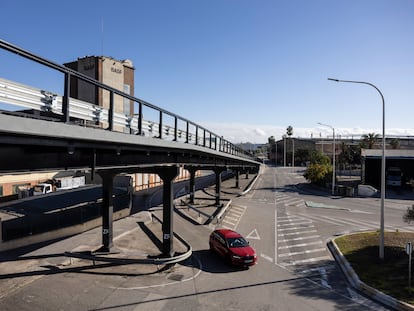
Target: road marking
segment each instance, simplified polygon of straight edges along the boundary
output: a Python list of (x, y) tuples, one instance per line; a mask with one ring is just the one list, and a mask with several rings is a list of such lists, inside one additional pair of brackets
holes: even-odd
[(227, 214), (225, 218), (228, 219), (236, 221), (238, 220), (238, 217), (232, 217), (228, 215)]
[(321, 216), (325, 219), (328, 219), (334, 221), (338, 226), (338, 222), (347, 225), (352, 225), (361, 228), (362, 225), (363, 229), (374, 229), (378, 228), (378, 224), (372, 223), (371, 225), (370, 222), (365, 222), (349, 219), (342, 219), (333, 217)]
[(234, 226), (234, 224), (235, 226), (237, 222), (232, 222), (228, 220), (226, 219), (227, 218), (223, 219), (222, 223), (227, 223)]
[(298, 247), (304, 247), (312, 245), (321, 244), (323, 244), (322, 241), (317, 241), (315, 242), (306, 243), (298, 244), (292, 244), (285, 246), (279, 247), (279, 251), (281, 249), (286, 249)]
[(274, 232), (275, 240), (274, 238), (275, 243), (274, 248), (274, 258), (275, 264), (277, 264), (278, 254), (278, 238), (277, 221), (278, 221), (277, 214), (277, 208), (275, 208), (275, 212), (274, 225)]
[(256, 229), (253, 230), (253, 231), (248, 234), (246, 238), (255, 239), (260, 240), (260, 237)]
[(234, 230), (236, 229), (246, 209), (246, 207), (245, 206), (237, 205), (232, 205), (230, 209), (226, 216), (222, 219), (221, 223), (226, 223), (229, 225), (222, 225), (223, 227)]
[(268, 261), (273, 263), (273, 258), (271, 258), (271, 257), (266, 255), (262, 253), (261, 254), (260, 256), (265, 259), (268, 260)]
[[(292, 216), (282, 216), (278, 218), (277, 222), (282, 222), (291, 221), (291, 219), (296, 219), (294, 218), (298, 219), (296, 218), (303, 219), (298, 217)], [(287, 220), (284, 220), (285, 219)]]
[(283, 266), (290, 266), (302, 264), (312, 263), (323, 260), (330, 260), (332, 259), (328, 256), (323, 256), (321, 257), (317, 257), (301, 260), (292, 261), (288, 263), (283, 263)]
[(281, 232), (295, 230), (305, 229), (314, 228), (314, 227), (313, 223), (312, 225), (299, 227), (295, 227), (282, 229), (278, 229), (279, 232)]
[(278, 224), (278, 227), (281, 227), (284, 226), (282, 227), (295, 225), (310, 224), (313, 223), (313, 222), (309, 220), (310, 221), (296, 222), (292, 222), (285, 224)]
[(309, 233), (314, 233), (318, 231), (316, 230), (310, 230), (306, 231), (298, 232), (289, 233), (279, 234), (279, 237), (285, 236), (289, 236), (302, 234)]
[[(168, 286), (193, 280), (198, 277), (203, 269), (203, 267), (201, 262), (195, 255), (194, 259), (198, 262), (198, 268), (196, 266), (195, 269), (198, 269), (196, 273), (189, 277), (185, 279), (183, 279), (179, 281), (175, 281), (166, 283), (152, 285), (133, 287), (118, 287), (110, 286), (109, 288), (120, 290), (137, 290), (155, 288)], [(194, 270), (194, 266), (193, 265), (193, 270)]]
[(322, 267), (318, 269), (321, 276), (321, 284), (323, 287), (331, 289), (331, 287), (328, 282), (328, 279), (327, 274), (325, 268)]
[(300, 203), (304, 202), (303, 201), (302, 199), (293, 198), (289, 198), (291, 199), (285, 201), (285, 204), (288, 205), (292, 205)]
[(296, 238), (281, 240), (278, 242), (289, 242), (294, 241), (305, 240), (309, 239), (320, 238), (320, 235), (314, 235), (312, 236), (300, 237)]
[(354, 213), (370, 214), (374, 214), (375, 213), (359, 210), (352, 210), (349, 212)]
[(286, 201), (286, 199), (289, 197), (280, 197), (275, 199), (276, 203), (280, 203)]
[(289, 218), (291, 219), (284, 220), (280, 220), (279, 219), (278, 224), (281, 223), (288, 223), (288, 224), (292, 223), (292, 222), (297, 220), (298, 221), (304, 220), (305, 219), (293, 218)]
[(301, 215), (308, 218), (314, 219), (314, 220), (328, 223), (336, 225), (338, 225), (337, 222), (327, 220), (323, 219), (319, 218), (321, 217), (312, 216), (308, 215), (300, 214)]
[(244, 214), (242, 213), (245, 211), (238, 211), (240, 210), (234, 211), (232, 209), (229, 213), (230, 215), (233, 214), (239, 217)]
[(302, 274), (307, 274), (312, 273), (316, 271), (319, 271), (320, 268), (324, 268), (326, 270), (332, 270), (336, 269), (335, 263), (327, 265), (321, 267), (306, 269), (305, 269), (301, 271), (298, 272)]
[[(279, 218), (278, 220), (277, 210), (277, 206), (276, 197), (277, 193), (275, 191), (274, 195), (275, 194), (273, 198), (274, 200), (274, 208), (275, 210), (274, 215), (274, 219), (273, 223), (274, 227), (274, 262), (277, 266), (278, 258), (278, 234), (277, 225)], [(273, 188), (276, 189), (277, 187), (276, 174), (273, 174)]]
[(318, 252), (326, 251), (326, 249), (324, 248), (318, 248), (320, 249), (307, 250), (299, 252), (288, 252), (290, 253), (279, 254), (279, 257), (284, 257), (300, 255), (313, 253)]

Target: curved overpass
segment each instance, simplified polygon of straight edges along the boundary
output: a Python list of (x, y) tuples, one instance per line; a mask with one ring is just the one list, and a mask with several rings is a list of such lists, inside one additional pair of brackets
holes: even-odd
[[(103, 251), (109, 251), (112, 246), (113, 181), (115, 176), (122, 173), (147, 172), (158, 174), (163, 181), (163, 235), (164, 255), (171, 256), (173, 252), (173, 182), (178, 173), (179, 167), (186, 167), (190, 173), (190, 192), (194, 184), (195, 172), (200, 169), (212, 169), (216, 174), (216, 203), (220, 198), (220, 174), (230, 168), (236, 171), (245, 170), (258, 170), (261, 161), (236, 146), (222, 137), (189, 120), (111, 87), (73, 70), (45, 59), (0, 39), (0, 48), (59, 72), (63, 74), (64, 92), (63, 96), (15, 82), (0, 78), (0, 102), (19, 106), (30, 110), (22, 112), (0, 111), (0, 174), (45, 170), (83, 169), (99, 174), (103, 181), (103, 226), (102, 231)], [(69, 97), (70, 81), (74, 78), (87, 82), (110, 93), (110, 109), (104, 109), (95, 105)], [(129, 116), (115, 113), (113, 96), (120, 96), (134, 103), (138, 110)], [(155, 120), (145, 120), (143, 110), (149, 111), (158, 116)]]

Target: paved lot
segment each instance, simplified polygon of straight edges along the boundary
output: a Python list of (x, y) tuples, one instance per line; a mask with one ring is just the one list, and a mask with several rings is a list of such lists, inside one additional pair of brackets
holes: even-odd
[[(81, 272), (89, 272), (92, 279), (95, 273), (110, 273), (114, 266), (117, 265), (117, 275), (126, 275), (143, 276), (142, 284), (146, 286), (157, 286), (190, 278), (194, 275), (194, 266), (191, 258), (179, 264), (174, 265), (126, 264), (101, 262), (83, 259), (68, 258), (64, 252), (87, 252), (97, 250), (101, 244), (101, 227), (67, 238), (56, 241), (24, 248), (14, 251), (0, 253), (0, 305), (3, 298), (9, 297), (25, 286), (45, 276), (59, 274), (72, 271)], [(150, 211), (146, 211), (147, 207), (142, 198), (138, 194), (134, 202), (138, 207), (139, 212), (130, 216), (114, 222), (114, 254), (103, 255), (110, 258), (127, 259), (146, 259), (160, 256), (162, 247), (162, 225), (155, 217), (151, 217), (151, 212), (158, 213), (162, 206), (155, 207)], [(215, 188), (212, 186), (196, 193), (196, 200), (194, 206), (204, 214), (213, 215), (218, 210), (214, 203)], [(235, 188), (235, 179), (230, 179), (222, 183), (223, 205), (227, 204), (231, 198), (240, 194), (242, 190)], [(177, 210), (196, 223), (199, 219), (197, 211), (179, 203), (187, 201), (188, 197), (185, 196), (177, 199)], [(174, 250), (179, 253), (187, 251), (185, 245), (175, 238), (174, 243)], [(248, 179), (240, 177), (240, 187), (244, 189), (252, 180), (255, 175), (249, 175)]]

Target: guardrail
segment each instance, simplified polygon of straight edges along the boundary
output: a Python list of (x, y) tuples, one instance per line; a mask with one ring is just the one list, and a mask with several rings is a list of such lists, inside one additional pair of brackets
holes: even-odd
[[(59, 117), (55, 120), (72, 124), (75, 120), (85, 126), (99, 125), (110, 131), (120, 131), (136, 135), (144, 135), (159, 139), (169, 139), (173, 141), (188, 143), (204, 147), (251, 160), (258, 161), (254, 156), (220, 136), (197, 124), (187, 119), (111, 87), (76, 71), (43, 58), (0, 39), (0, 48), (60, 72), (64, 74), (64, 95), (55, 94), (46, 90), (42, 90), (0, 78), (0, 102), (6, 103), (40, 111), (50, 112)], [(69, 97), (70, 91), (70, 83), (72, 76), (109, 92), (110, 103), (108, 109), (83, 101)], [(114, 95), (133, 101), (135, 110), (130, 116), (114, 112)], [(150, 114), (158, 115), (157, 120), (144, 120), (144, 108)]]

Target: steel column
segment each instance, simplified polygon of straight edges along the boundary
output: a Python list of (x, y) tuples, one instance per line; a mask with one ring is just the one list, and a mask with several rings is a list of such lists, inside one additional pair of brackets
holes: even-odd
[(190, 167), (186, 169), (189, 171), (190, 175), (190, 190), (189, 188), (190, 194), (190, 204), (194, 204), (195, 194), (195, 189), (196, 191), (195, 184), (195, 175), (198, 169), (193, 167)]
[(162, 225), (163, 239), (163, 255), (167, 257), (171, 257), (174, 255), (173, 240), (174, 242), (173, 219), (173, 212), (174, 206), (173, 201), (174, 197), (173, 184), (174, 179), (178, 176), (179, 172), (179, 166), (171, 166), (169, 167), (164, 167), (159, 170), (158, 174), (163, 181), (163, 221)]
[(103, 200), (101, 208), (102, 216), (102, 246), (100, 251), (105, 252), (109, 252), (113, 246), (113, 185), (115, 174), (113, 173), (100, 173), (103, 181)]
[(218, 207), (220, 205), (221, 197), (221, 176), (222, 172), (226, 170), (226, 168), (220, 167), (216, 167), (214, 170), (216, 177), (216, 190), (215, 194), (216, 202), (215, 202)]
[(239, 183), (240, 179), (240, 172), (239, 170), (235, 170), (235, 176), (236, 182), (235, 186), (236, 188), (240, 188), (240, 181)]

